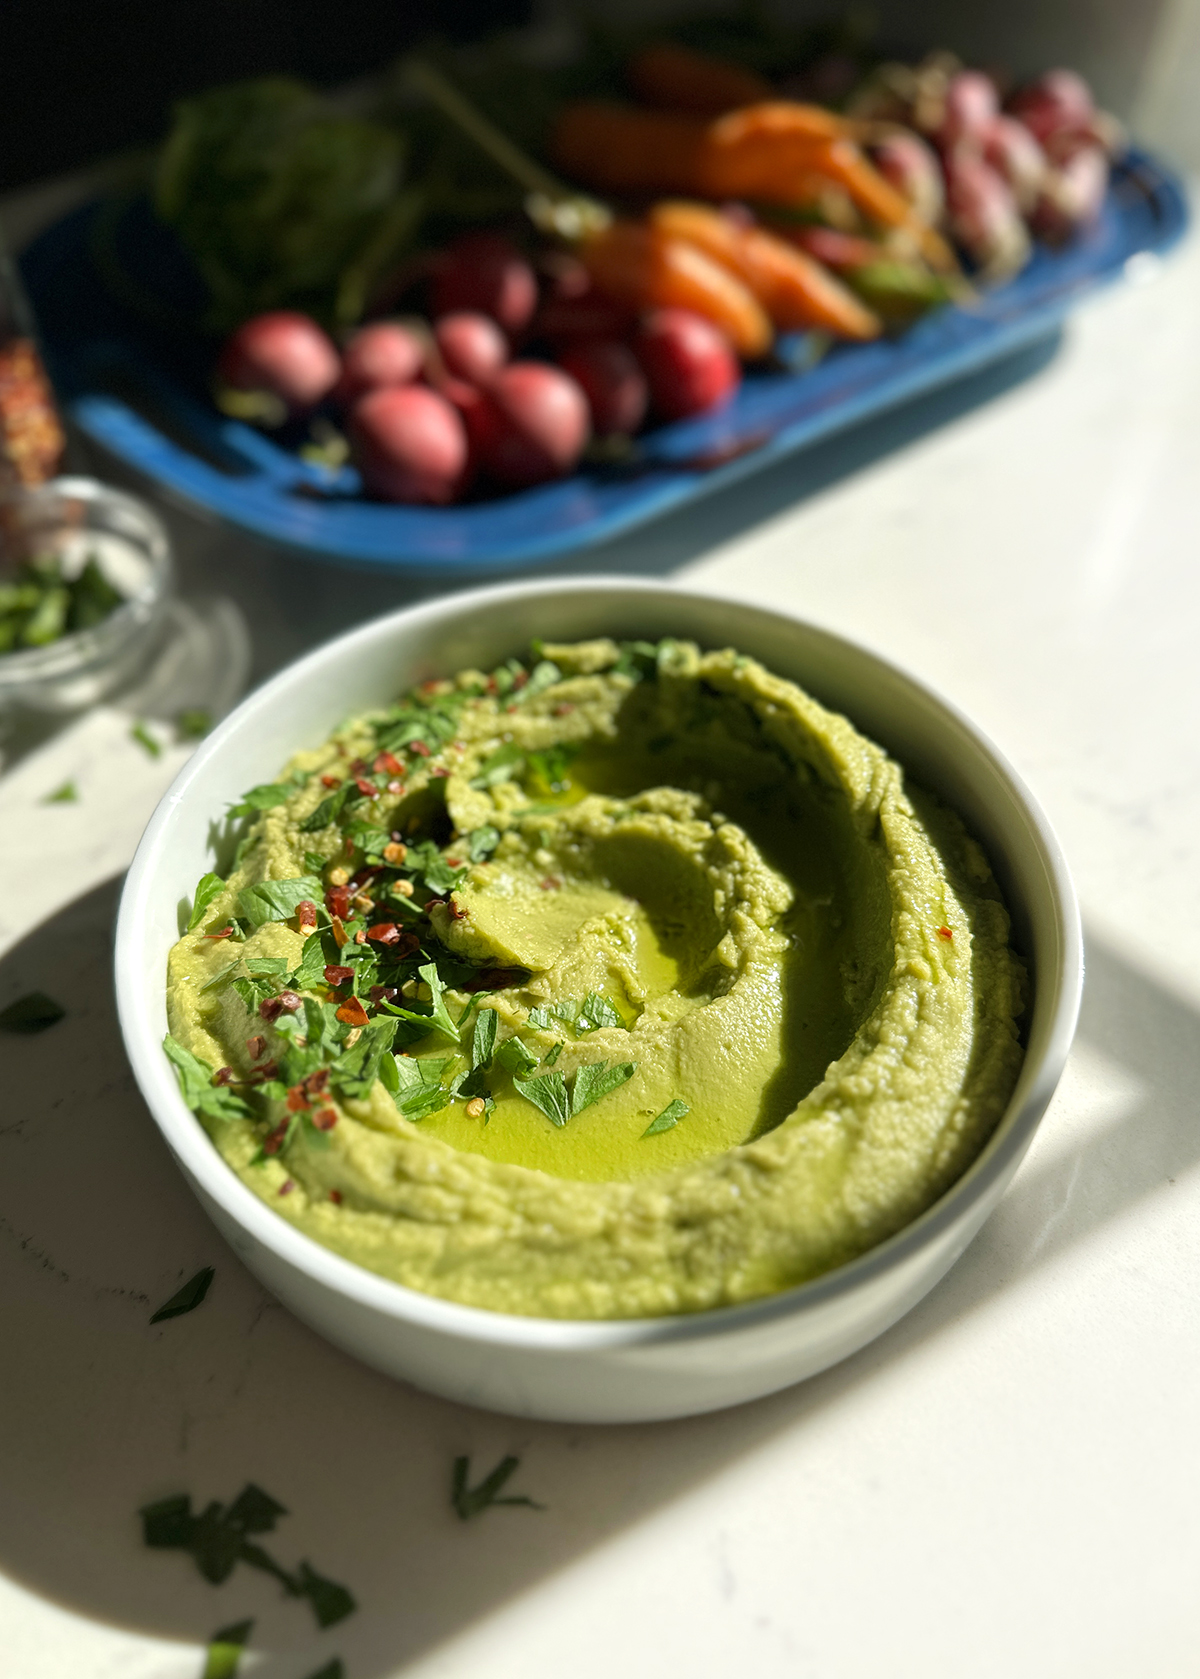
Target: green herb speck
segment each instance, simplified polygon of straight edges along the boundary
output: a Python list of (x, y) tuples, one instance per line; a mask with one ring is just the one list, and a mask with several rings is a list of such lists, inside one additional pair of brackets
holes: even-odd
[(196, 1273), (151, 1316), (150, 1323), (155, 1323), (189, 1313), (195, 1309), (204, 1301), (215, 1274), (214, 1268), (208, 1265)]
[(156, 759), (162, 755), (162, 746), (150, 733), (145, 723), (140, 720), (133, 724), (129, 732), (131, 739), (140, 744), (150, 757)]
[(67, 780), (54, 790), (43, 797), (41, 804), (62, 804), (78, 802), (79, 796), (77, 786), (74, 780)]
[(32, 1035), (47, 1030), (64, 1018), (67, 1012), (63, 1006), (43, 992), (34, 991), (17, 999), (0, 1012), (0, 1029), (17, 1035)]
[(545, 1508), (526, 1495), (501, 1495), (504, 1487), (520, 1465), (519, 1457), (510, 1455), (503, 1458), (491, 1472), (474, 1488), (469, 1487), (470, 1456), (457, 1456), (454, 1461), (451, 1497), (452, 1507), (461, 1520), (466, 1521), (478, 1516), (487, 1509), (498, 1505), (521, 1506), (540, 1510)]

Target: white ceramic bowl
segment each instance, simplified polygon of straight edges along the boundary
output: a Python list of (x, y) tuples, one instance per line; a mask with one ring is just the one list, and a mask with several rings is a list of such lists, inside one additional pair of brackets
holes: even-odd
[[(841, 1360), (886, 1329), (923, 1297), (962, 1253), (1007, 1188), (1058, 1081), (1074, 1031), (1082, 979), (1082, 948), (1076, 899), (1057, 841), (1038, 805), (997, 750), (963, 715), (916, 680), (864, 648), (788, 616), (660, 584), (603, 578), (504, 585), (445, 598), (368, 623), (307, 655), (250, 696), (201, 745), (154, 813), (126, 879), (116, 934), (116, 983), (121, 1024), (135, 1075), (152, 1112), (191, 1185), (230, 1245), (273, 1293), (320, 1333), (374, 1367), (461, 1402), (524, 1416), (590, 1422), (653, 1420), (713, 1410), (772, 1392)], [(179, 907), (211, 864), (209, 824), (247, 786), (271, 780), (295, 748), (321, 742), (348, 714), (386, 702), (417, 681), (471, 666), (490, 668), (537, 636), (568, 641), (602, 634), (651, 640), (667, 634), (741, 650), (802, 685), (887, 747), (916, 779), (945, 796), (984, 843), (1013, 915), (1014, 939), (1033, 976), (1027, 1054), (1010, 1105), (986, 1148), (962, 1178), (924, 1215), (863, 1257), (813, 1282), (747, 1305), (677, 1317), (609, 1322), (558, 1321), (498, 1314), (435, 1299), (385, 1280), (324, 1249), (277, 1216), (230, 1172), (181, 1097), (164, 1052), (166, 955), (178, 936)]]

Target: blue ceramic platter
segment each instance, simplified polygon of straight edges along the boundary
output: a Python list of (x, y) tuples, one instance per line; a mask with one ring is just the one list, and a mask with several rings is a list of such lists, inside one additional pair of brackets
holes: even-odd
[(24, 278), (38, 316), (55, 388), (73, 420), (95, 442), (173, 496), (278, 544), (395, 573), (496, 574), (605, 541), (833, 433), (998, 360), (1046, 335), (1075, 303), (1100, 284), (1121, 276), (1130, 257), (1168, 249), (1187, 227), (1187, 208), (1181, 184), (1159, 161), (1135, 151), (1116, 170), (1102, 218), (1085, 235), (1063, 250), (1039, 249), (1024, 273), (971, 306), (941, 308), (895, 339), (838, 348), (809, 371), (750, 374), (733, 403), (718, 414), (661, 428), (642, 438), (632, 463), (581, 472), (564, 481), (488, 501), (440, 509), (399, 507), (359, 500), (357, 474), (310, 465), (271, 438), (219, 415), (205, 396), (213, 345), (179, 326), (201, 302), (175, 251), (144, 208), (86, 205), (45, 232), (21, 259)]

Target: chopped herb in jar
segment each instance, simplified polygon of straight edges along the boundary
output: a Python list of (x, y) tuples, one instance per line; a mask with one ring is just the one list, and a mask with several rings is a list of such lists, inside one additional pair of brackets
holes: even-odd
[(44, 646), (97, 625), (124, 603), (124, 597), (107, 579), (95, 555), (90, 556), (77, 576), (68, 577), (57, 554), (37, 555), (22, 563), (0, 585), (0, 654)]

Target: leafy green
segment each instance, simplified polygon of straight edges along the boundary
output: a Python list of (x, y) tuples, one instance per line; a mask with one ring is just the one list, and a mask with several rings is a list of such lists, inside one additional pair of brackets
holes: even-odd
[(40, 802), (44, 804), (67, 803), (79, 802), (79, 794), (75, 780), (69, 779), (43, 797)]
[(67, 1011), (63, 1006), (41, 991), (34, 991), (20, 997), (0, 1011), (0, 1030), (19, 1035), (34, 1035), (50, 1028), (64, 1018)]
[(388, 1012), (409, 1023), (423, 1028), (427, 1031), (436, 1031), (457, 1042), (459, 1038), (459, 1026), (451, 1017), (444, 1000), (445, 987), (439, 976), (436, 964), (430, 962), (420, 965), (417, 971), (420, 978), (431, 990), (431, 1002), (425, 1006), (427, 1012), (419, 1012), (394, 1004), (386, 1004)]
[(0, 584), (0, 654), (16, 649), (49, 645), (66, 635), (91, 629), (123, 604), (125, 598), (108, 581), (93, 555), (75, 578), (67, 578), (57, 553), (35, 555), (15, 568), (10, 580)]
[(237, 818), (277, 807), (285, 803), (308, 778), (303, 774), (296, 774), (284, 782), (258, 785), (242, 795), (241, 799), (230, 808), (230, 817)]
[(484, 860), (494, 852), (499, 842), (500, 836), (499, 830), (490, 825), (484, 825), (472, 831), (466, 836), (468, 856), (472, 862), (479, 862)]
[(513, 778), (523, 769), (526, 755), (523, 749), (514, 742), (507, 742), (490, 754), (480, 765), (470, 784), (473, 789), (484, 790), (500, 784)]
[(530, 1051), (520, 1038), (514, 1035), (504, 1039), (495, 1052), (495, 1062), (511, 1073), (523, 1073), (531, 1071), (538, 1065), (538, 1057)]
[(642, 1134), (643, 1138), (660, 1134), (672, 1128), (690, 1112), (689, 1104), (677, 1098), (670, 1102), (650, 1124)]
[(567, 744), (561, 744), (538, 751), (531, 751), (528, 755), (528, 768), (553, 792), (560, 792), (569, 787), (568, 767), (578, 754), (578, 747)]
[(463, 1455), (455, 1458), (452, 1478), (451, 1505), (460, 1519), (466, 1521), (482, 1514), (486, 1509), (496, 1506), (522, 1506), (537, 1509), (545, 1508), (527, 1496), (521, 1495), (502, 1495), (503, 1489), (520, 1465), (520, 1459), (512, 1455), (504, 1457), (489, 1474), (473, 1488), (469, 1487), (470, 1457)]
[(427, 748), (431, 755), (440, 751), (454, 736), (458, 725), (457, 713), (467, 696), (463, 694), (441, 696), (431, 704), (418, 703), (415, 697), (408, 702), (397, 705), (375, 726), (380, 749), (395, 754), (419, 744)]
[(472, 1068), (488, 1069), (491, 1065), (496, 1045), (497, 1030), (499, 1018), (495, 1009), (482, 1009), (476, 1018), (472, 1044)]
[(595, 991), (587, 993), (582, 1000), (566, 999), (537, 1006), (529, 1011), (528, 1023), (533, 1029), (550, 1030), (556, 1021), (571, 1026), (577, 1035), (584, 1035), (605, 1027), (624, 1027), (623, 1019), (611, 1001)]
[(214, 1634), (207, 1647), (205, 1664), (201, 1679), (236, 1679), (242, 1653), (248, 1640), (254, 1624), (251, 1618), (219, 1630)]
[(208, 1266), (202, 1268), (195, 1274), (150, 1317), (151, 1324), (186, 1314), (194, 1310), (204, 1301), (215, 1274), (214, 1267)]
[(300, 831), (306, 833), (318, 832), (337, 820), (346, 804), (353, 796), (357, 796), (358, 790), (354, 782), (347, 780), (320, 802), (310, 814), (299, 825)]
[(283, 1568), (251, 1537), (272, 1531), (279, 1517), (287, 1514), (286, 1507), (250, 1482), (227, 1508), (214, 1500), (199, 1513), (193, 1512), (189, 1495), (173, 1495), (141, 1508), (144, 1543), (151, 1548), (184, 1550), (191, 1555), (202, 1576), (215, 1585), (225, 1581), (240, 1561), (275, 1576), (290, 1596), (307, 1600), (319, 1627), (332, 1626), (354, 1611), (357, 1603), (347, 1588), (319, 1574), (304, 1560), (293, 1573)]
[(542, 1065), (551, 1068), (555, 1065), (561, 1055), (564, 1046), (562, 1041), (560, 1040), (554, 1043), (547, 1055), (542, 1058)]
[(364, 1027), (357, 1042), (339, 1057), (332, 1070), (332, 1080), (338, 1091), (346, 1097), (366, 1099), (379, 1076), (381, 1064), (386, 1056), (394, 1062), (389, 1054), (398, 1023), (394, 1020), (383, 1020)]
[(452, 1063), (454, 1057), (428, 1058), (401, 1056), (391, 1058), (396, 1074), (398, 1088), (392, 1094), (397, 1109), (413, 1122), (422, 1119), (446, 1106), (453, 1096), (453, 1089), (442, 1083), (446, 1070)]
[(191, 913), (185, 931), (192, 932), (199, 926), (212, 903), (225, 887), (227, 882), (215, 873), (209, 872), (202, 876), (196, 887)]
[(289, 988), (300, 991), (312, 990), (324, 983), (324, 967), (330, 963), (324, 947), (325, 935), (316, 930), (306, 937), (302, 950), (300, 961), (288, 980)]
[(410, 238), (421, 207), (416, 196), (400, 192), (404, 148), (399, 132), (342, 113), (307, 86), (290, 78), (272, 76), (211, 90), (176, 105), (172, 128), (159, 159), (155, 188), (157, 212), (172, 226), (204, 277), (211, 298), (207, 325), (223, 332), (262, 311), (284, 307), (312, 312), (328, 326), (353, 324), (361, 315), (367, 291)]
[(345, 825), (345, 832), (364, 853), (380, 856), (390, 840), (390, 833), (373, 823), (357, 820), (353, 820)]
[(630, 1062), (608, 1065), (605, 1061), (581, 1066), (575, 1077), (572, 1095), (572, 1116), (579, 1114), (586, 1108), (611, 1093), (629, 1080), (636, 1071), (636, 1063)]
[(204, 708), (186, 708), (178, 713), (175, 719), (176, 729), (182, 739), (200, 740), (212, 730), (213, 718), (211, 712)]
[(513, 1076), (514, 1087), (541, 1111), (558, 1127), (565, 1127), (572, 1115), (572, 1103), (564, 1075), (556, 1070), (528, 1079)]
[(195, 1112), (224, 1120), (249, 1116), (249, 1110), (245, 1102), (227, 1087), (212, 1085), (213, 1069), (206, 1062), (192, 1054), (169, 1033), (164, 1039), (164, 1050), (176, 1068), (180, 1089), (186, 1104)]
[(139, 720), (132, 725), (129, 732), (131, 739), (140, 744), (150, 757), (156, 759), (162, 755), (162, 745), (150, 732), (145, 722)]
[(524, 704), (562, 680), (562, 673), (558, 666), (549, 660), (542, 660), (537, 663), (530, 674), (529, 679), (515, 695), (517, 703)]
[(239, 894), (239, 908), (254, 928), (270, 922), (291, 920), (295, 915), (297, 906), (306, 900), (322, 907), (324, 901), (324, 883), (315, 876), (305, 875), (283, 880), (265, 880), (242, 889)]

